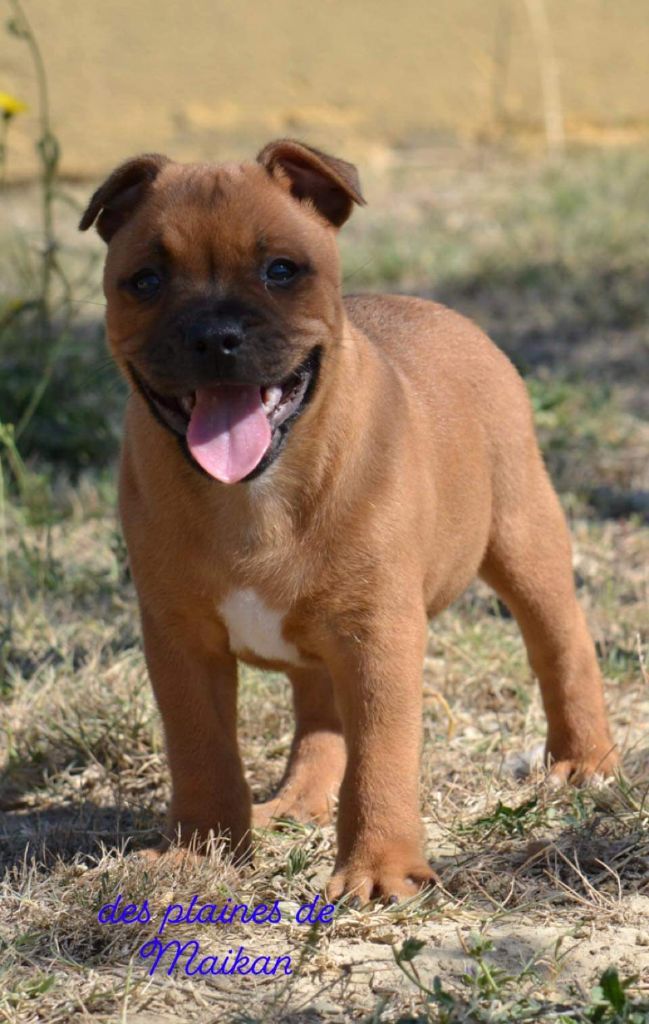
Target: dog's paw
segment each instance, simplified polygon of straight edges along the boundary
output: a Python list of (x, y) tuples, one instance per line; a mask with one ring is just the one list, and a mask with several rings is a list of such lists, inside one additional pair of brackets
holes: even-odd
[(538, 745), (529, 751), (510, 755), (504, 763), (504, 772), (520, 780), (525, 780), (537, 771), (547, 768), (547, 785), (551, 788), (558, 788), (565, 785), (584, 786), (600, 786), (616, 775), (619, 767), (619, 760), (617, 754), (610, 744), (601, 745), (596, 753), (591, 752), (581, 756), (568, 752), (548, 753), (545, 745)]
[(425, 887), (438, 883), (439, 878), (417, 849), (411, 851), (391, 849), (373, 856), (368, 854), (352, 857), (345, 863), (337, 867), (327, 886), (327, 898), (332, 902), (348, 896), (353, 904), (361, 905), (375, 899), (388, 903), (394, 903), (411, 898)]
[(600, 741), (591, 743), (586, 750), (567, 749), (565, 745), (553, 742), (549, 736), (546, 751), (546, 761), (548, 765), (548, 785), (555, 788), (568, 784), (579, 786), (598, 786), (619, 773), (619, 759), (616, 749), (606, 735)]
[(280, 793), (276, 798), (262, 803), (253, 805), (252, 816), (253, 827), (262, 828), (272, 828), (277, 826), (279, 821), (288, 819), (303, 824), (327, 825), (332, 821), (333, 813), (332, 800), (325, 797), (316, 797), (285, 794)]
[(160, 844), (156, 847), (125, 851), (124, 857), (116, 856), (103, 857), (100, 862), (94, 866), (85, 868), (79, 880), (80, 885), (95, 885), (107, 876), (118, 874), (122, 880), (126, 877), (132, 878), (144, 873), (156, 878), (162, 877), (177, 876), (180, 871), (188, 872), (204, 862), (204, 857), (185, 848)]
[(158, 851), (161, 855), (166, 856), (167, 849), (178, 849), (180, 858), (185, 850), (197, 856), (230, 855), (236, 864), (246, 863), (250, 858), (252, 851), (252, 837), (250, 827), (250, 804), (241, 808), (239, 813), (215, 814), (213, 820), (223, 824), (211, 826), (171, 812)]
[(173, 869), (182, 868), (190, 868), (202, 863), (205, 856), (204, 852), (190, 849), (183, 847), (166, 845), (162, 844), (156, 847), (138, 850), (129, 854), (130, 861), (152, 869), (163, 869), (169, 867)]
[(613, 752), (600, 758), (568, 759), (551, 760), (548, 771), (547, 784), (550, 788), (557, 789), (567, 785), (582, 787), (600, 787), (612, 781), (619, 769), (619, 762), (617, 756)]

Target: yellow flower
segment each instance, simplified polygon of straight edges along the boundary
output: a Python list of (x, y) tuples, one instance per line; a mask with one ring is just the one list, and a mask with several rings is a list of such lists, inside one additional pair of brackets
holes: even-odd
[(28, 109), (26, 104), (17, 98), (5, 92), (0, 92), (0, 114), (5, 120), (9, 120), (16, 115), (25, 111)]

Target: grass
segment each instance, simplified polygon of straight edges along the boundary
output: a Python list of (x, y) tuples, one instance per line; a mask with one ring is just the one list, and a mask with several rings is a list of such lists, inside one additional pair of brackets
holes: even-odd
[[(289, 824), (278, 833), (258, 832), (255, 862), (237, 877), (217, 845), (206, 861), (152, 873), (146, 862), (126, 854), (153, 843), (169, 792), (163, 744), (139, 645), (136, 606), (114, 513), (115, 411), (121, 400), (105, 370), (93, 304), (70, 345), (70, 356), (20, 444), (29, 475), (20, 491), (7, 474), (0, 516), (7, 544), (0, 608), (0, 728), (5, 740), (0, 772), (0, 1020), (11, 1022), (124, 1021), (142, 1024), (170, 1021), (393, 1022), (511, 1024), (520, 1021), (631, 1024), (649, 1021), (649, 664), (647, 622), (649, 535), (646, 384), (649, 153), (576, 153), (559, 166), (520, 164), (498, 153), (405, 153), (389, 171), (370, 173), (366, 189), (372, 205), (351, 223), (344, 242), (347, 290), (383, 287), (430, 294), (467, 312), (488, 328), (526, 374), (544, 452), (572, 524), (577, 586), (598, 645), (616, 739), (624, 752), (625, 776), (603, 790), (552, 792), (537, 773), (518, 781), (521, 755), (543, 741), (543, 715), (515, 625), (487, 589), (477, 584), (432, 626), (424, 669), (424, 743), (422, 801), (429, 855), (443, 883), (436, 891), (399, 907), (341, 908), (329, 926), (297, 925), (296, 908), (314, 899), (333, 866), (333, 831)], [(172, 901), (187, 906), (197, 894), (203, 902), (279, 903), (283, 921), (277, 925), (175, 926), (169, 934), (183, 942), (199, 937), (202, 954), (221, 955), (242, 945), (254, 954), (291, 955), (295, 973), (290, 979), (153, 974), (138, 954)], [(252, 790), (263, 797), (280, 776), (292, 735), (288, 693), (283, 678), (242, 669), (241, 739)], [(16, 328), (1, 337), (1, 391), (19, 405), (25, 338)], [(147, 900), (152, 920), (110, 926), (97, 921), (99, 909), (118, 895), (140, 907)], [(20, 295), (21, 280), (15, 265), (6, 296), (5, 305)], [(99, 302), (96, 280), (85, 285), (88, 302)], [(27, 193), (14, 204), (28, 219)]]

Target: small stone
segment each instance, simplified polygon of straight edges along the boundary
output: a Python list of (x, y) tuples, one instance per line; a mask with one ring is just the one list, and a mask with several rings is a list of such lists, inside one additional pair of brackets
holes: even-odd
[(647, 947), (649, 947), (649, 931), (641, 930), (636, 935), (635, 941), (637, 945)]
[(301, 906), (302, 905), (296, 902), (287, 900), (279, 900), (277, 905), (282, 917), (283, 921), (288, 923), (295, 922), (296, 915)]

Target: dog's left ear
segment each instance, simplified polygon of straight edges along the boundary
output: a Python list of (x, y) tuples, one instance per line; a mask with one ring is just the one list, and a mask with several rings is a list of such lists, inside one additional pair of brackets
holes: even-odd
[(274, 177), (288, 182), (291, 194), (299, 200), (310, 200), (320, 214), (332, 225), (339, 227), (350, 217), (354, 203), (365, 206), (366, 202), (362, 195), (359, 177), (355, 166), (341, 159), (333, 157), (293, 140), (284, 139), (268, 143), (258, 155), (257, 159)]

